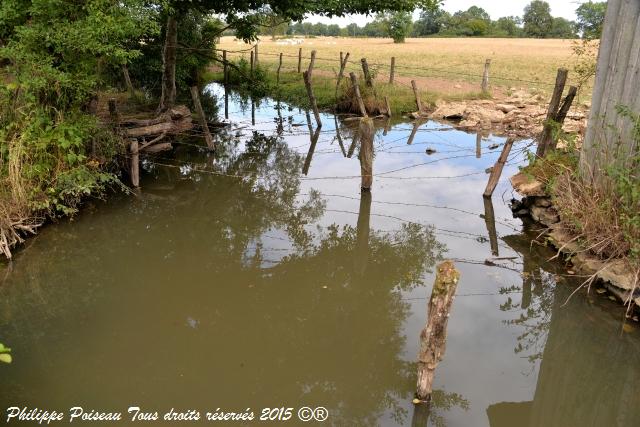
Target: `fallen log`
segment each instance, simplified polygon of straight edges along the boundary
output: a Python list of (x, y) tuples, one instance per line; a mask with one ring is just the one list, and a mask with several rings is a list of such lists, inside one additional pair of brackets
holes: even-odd
[(182, 133), (193, 128), (191, 113), (186, 106), (181, 105), (172, 108), (154, 118), (142, 120), (134, 119), (122, 120), (120, 124), (125, 136), (131, 138), (146, 137), (164, 134), (171, 135)]

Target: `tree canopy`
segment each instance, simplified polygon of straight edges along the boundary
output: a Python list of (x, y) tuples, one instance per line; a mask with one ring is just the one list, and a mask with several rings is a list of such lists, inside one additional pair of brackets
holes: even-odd
[(525, 7), (523, 19), (524, 27), (524, 31), (527, 36), (538, 38), (545, 38), (549, 36), (553, 27), (553, 19), (549, 4), (545, 1), (539, 0), (535, 0)]
[(577, 28), (584, 39), (597, 39), (601, 37), (607, 5), (607, 2), (597, 2), (589, 1), (580, 5), (576, 10), (577, 20)]

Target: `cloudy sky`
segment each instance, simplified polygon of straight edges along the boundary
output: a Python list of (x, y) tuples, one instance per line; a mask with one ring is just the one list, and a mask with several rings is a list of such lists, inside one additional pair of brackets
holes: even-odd
[[(494, 20), (500, 17), (507, 16), (522, 16), (525, 5), (530, 4), (530, 0), (445, 0), (443, 8), (452, 14), (459, 10), (465, 10), (474, 5), (484, 8)], [(575, 20), (575, 10), (584, 0), (547, 0), (551, 7), (552, 15), (572, 20)], [(342, 26), (354, 22), (362, 26), (373, 18), (360, 15), (353, 15), (353, 16), (342, 18), (325, 18), (314, 16), (309, 17), (307, 21), (314, 22), (323, 22), (329, 24), (337, 23)]]

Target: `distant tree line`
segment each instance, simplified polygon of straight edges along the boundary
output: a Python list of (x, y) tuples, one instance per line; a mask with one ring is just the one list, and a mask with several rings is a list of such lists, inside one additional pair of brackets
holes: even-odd
[(494, 21), (482, 7), (474, 6), (465, 11), (459, 11), (451, 14), (440, 7), (420, 11), (419, 19), (412, 21), (412, 14), (405, 12), (386, 13), (378, 14), (374, 20), (362, 26), (352, 23), (345, 27), (334, 24), (299, 22), (270, 21), (272, 25), (265, 25), (261, 34), (270, 35), (274, 38), (278, 36), (322, 36), (345, 37), (391, 37), (397, 42), (403, 42), (405, 37), (425, 37), (430, 36), (453, 37), (515, 37), (538, 38), (584, 38), (591, 39), (600, 37), (606, 9), (606, 2), (595, 2), (591, 1), (580, 4), (576, 10), (577, 20), (571, 21), (561, 17), (552, 16), (549, 4), (542, 0), (535, 0), (526, 6), (521, 17), (517, 16), (502, 17)]

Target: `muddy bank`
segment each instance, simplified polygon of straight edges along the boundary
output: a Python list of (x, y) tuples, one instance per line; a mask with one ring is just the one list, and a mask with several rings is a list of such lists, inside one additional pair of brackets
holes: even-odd
[(562, 254), (562, 258), (570, 261), (575, 268), (575, 273), (585, 277), (585, 285), (591, 285), (597, 281), (609, 290), (616, 299), (627, 305), (635, 303), (636, 309), (640, 306), (640, 288), (638, 288), (638, 278), (628, 262), (622, 259), (617, 259), (605, 261), (594, 255), (580, 246), (577, 238), (562, 225), (559, 213), (554, 207), (551, 198), (545, 192), (542, 183), (522, 173), (520, 173), (510, 178), (513, 188), (524, 198), (520, 201), (514, 201), (512, 207), (515, 217), (530, 218), (546, 227), (545, 240)]
[[(469, 131), (485, 131), (500, 135), (525, 138), (537, 136), (542, 132), (547, 113), (547, 99), (541, 95), (533, 95), (523, 90), (512, 91), (510, 96), (486, 100), (474, 100), (454, 102), (438, 100), (434, 111), (428, 116), (435, 120), (445, 120), (455, 122), (457, 128)], [(567, 117), (562, 129), (567, 133), (577, 135), (579, 142), (586, 128), (587, 115), (588, 109), (583, 105), (572, 108)]]

